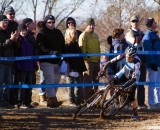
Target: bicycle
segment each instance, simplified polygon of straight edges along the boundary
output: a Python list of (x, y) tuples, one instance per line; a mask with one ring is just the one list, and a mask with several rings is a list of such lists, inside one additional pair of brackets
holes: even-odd
[(128, 96), (129, 94), (128, 88), (123, 88), (123, 85), (112, 85), (110, 89), (113, 89), (114, 91), (108, 99), (107, 97), (107, 93), (104, 93), (102, 98), (101, 100), (101, 104), (104, 106), (101, 106), (100, 117), (101, 118), (103, 119), (108, 117), (112, 117), (120, 113), (124, 107), (128, 104), (129, 104)]
[[(79, 116), (85, 112), (90, 109), (91, 110), (95, 110), (93, 109), (99, 108), (101, 109), (100, 113), (100, 117), (103, 118), (105, 117), (103, 116), (112, 116), (118, 114), (124, 107), (127, 104), (128, 100), (128, 95), (127, 93), (123, 95), (122, 96), (122, 91), (120, 94), (120, 90), (122, 90), (122, 87), (124, 86), (120, 85), (116, 85), (112, 84), (109, 82), (105, 87), (104, 89), (99, 90), (87, 100), (84, 104), (79, 107), (78, 108), (76, 112), (74, 113), (73, 118), (75, 119)], [(110, 77), (108, 71), (106, 71), (106, 73), (105, 77), (110, 81)], [(106, 108), (102, 107), (105, 105), (103, 104), (108, 104), (105, 106), (107, 106)], [(107, 108), (111, 107), (112, 105), (112, 108), (110, 109)], [(109, 95), (110, 93), (110, 97)], [(113, 108), (114, 106), (114, 110)], [(115, 93), (117, 94), (114, 94)]]

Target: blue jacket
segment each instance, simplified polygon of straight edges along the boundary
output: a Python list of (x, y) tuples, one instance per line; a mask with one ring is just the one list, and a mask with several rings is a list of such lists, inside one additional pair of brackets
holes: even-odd
[[(150, 31), (152, 30), (147, 30), (142, 40), (144, 48), (144, 51), (160, 51), (160, 39), (156, 32)], [(153, 64), (156, 64), (158, 68), (159, 66), (160, 68), (160, 56), (158, 55), (147, 55), (146, 58), (146, 66), (147, 68), (151, 68), (152, 63)]]

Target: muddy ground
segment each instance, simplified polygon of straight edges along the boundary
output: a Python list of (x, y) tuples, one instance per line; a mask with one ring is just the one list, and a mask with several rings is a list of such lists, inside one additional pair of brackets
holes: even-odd
[(116, 117), (112, 119), (106, 119), (104, 120), (99, 118), (99, 112), (98, 110), (93, 112), (88, 112), (79, 117), (75, 120), (72, 117), (72, 115), (75, 110), (75, 108), (73, 108), (64, 106), (62, 107), (53, 109), (41, 108), (35, 108), (23, 110), (8, 109), (2, 110), (0, 112), (0, 129), (3, 130), (3, 129), (10, 130), (10, 129), (19, 130), (29, 129), (34, 130), (38, 129), (40, 130), (63, 129), (67, 130), (72, 129), (101, 129), (124, 130), (136, 130), (145, 129), (143, 130), (152, 129), (160, 129), (160, 110), (141, 110), (139, 113), (141, 117), (139, 121), (132, 121), (131, 118), (131, 110), (126, 110)]
[[(0, 130), (6, 129), (7, 130), (13, 129), (16, 130), (22, 130), (27, 129), (36, 130), (36, 129), (40, 130), (63, 129), (67, 130), (72, 129), (97, 129), (128, 130), (141, 130), (139, 129), (149, 130), (153, 129), (154, 130), (160, 129), (160, 109), (151, 109), (141, 110), (139, 111), (139, 115), (141, 116), (140, 120), (136, 121), (132, 121), (131, 118), (131, 113), (132, 113), (130, 109), (126, 109), (119, 115), (115, 118), (111, 119), (106, 119), (104, 120), (99, 118), (99, 110), (96, 110), (92, 112), (88, 112), (79, 117), (75, 120), (73, 120), (72, 115), (75, 111), (76, 109), (73, 107), (69, 107), (68, 105), (68, 101), (67, 88), (63, 88), (59, 89), (57, 94), (59, 100), (63, 101), (63, 103), (61, 107), (52, 109), (39, 107), (27, 109), (18, 109), (20, 110), (14, 109), (5, 109), (1, 108), (0, 111)], [(38, 102), (37, 89), (33, 89), (33, 99)], [(147, 96), (147, 91), (146, 93), (146, 98)], [(146, 99), (146, 103), (147, 105), (147, 101)]]

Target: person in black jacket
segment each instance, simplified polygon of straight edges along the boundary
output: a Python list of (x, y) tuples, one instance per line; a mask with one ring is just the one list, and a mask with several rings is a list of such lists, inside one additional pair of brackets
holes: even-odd
[[(8, 20), (6, 16), (4, 15), (0, 15), (0, 57), (13, 57), (14, 55), (14, 48), (15, 42), (16, 42), (18, 38), (18, 33), (16, 32), (10, 34), (12, 35), (9, 35), (8, 31), (7, 27), (8, 29)], [(3, 84), (7, 85), (8, 83), (10, 86), (13, 82), (12, 77), (12, 70), (13, 62), (9, 61), (0, 61), (0, 85), (4, 85)], [(1, 87), (0, 92), (0, 100), (4, 102), (10, 102), (11, 97), (10, 96), (10, 90), (9, 88), (5, 89)]]
[[(82, 83), (83, 79), (82, 81), (82, 74), (85, 70), (86, 72), (86, 67), (84, 61), (85, 60), (81, 57), (74, 57), (70, 58), (67, 58), (67, 61), (69, 65), (69, 76), (71, 83)], [(81, 50), (78, 44), (77, 39), (77, 32), (75, 28), (76, 27), (70, 27), (66, 30), (65, 35), (65, 52), (68, 53), (74, 54), (77, 53), (81, 53)], [(83, 98), (83, 88), (81, 87), (70, 87), (69, 90), (69, 94), (70, 106), (81, 105), (79, 104), (83, 103), (81, 99)]]
[[(10, 36), (12, 32), (13, 33), (17, 31), (18, 24), (15, 20), (15, 13), (16, 15), (14, 8), (11, 6), (7, 6), (5, 9), (4, 14), (7, 18), (9, 21), (7, 29), (7, 31), (9, 34)], [(10, 101), (11, 104), (15, 104), (17, 101), (17, 93), (18, 95), (17, 90), (16, 88), (11, 88), (10, 91), (10, 98), (11, 96)], [(17, 76), (14, 70), (14, 68), (11, 70), (13, 71), (12, 74), (14, 78), (15, 79), (11, 79), (15, 81), (14, 82), (16, 85), (17, 83), (16, 79), (17, 81)]]
[[(65, 44), (63, 35), (61, 31), (55, 28), (55, 20), (54, 16), (51, 15), (47, 15), (45, 18), (45, 27), (41, 30), (39, 32), (36, 39), (39, 47), (39, 54), (42, 55), (56, 55), (57, 57), (60, 56), (61, 53), (64, 53), (64, 50)], [(40, 62), (40, 66), (43, 72), (45, 80), (45, 84), (52, 84), (59, 83), (60, 79), (59, 66), (60, 62), (60, 58), (54, 58), (50, 59), (43, 59), (39, 60)], [(50, 107), (57, 107), (61, 104), (57, 101), (56, 94), (56, 88), (46, 88), (46, 95), (48, 99), (47, 100), (47, 106)]]

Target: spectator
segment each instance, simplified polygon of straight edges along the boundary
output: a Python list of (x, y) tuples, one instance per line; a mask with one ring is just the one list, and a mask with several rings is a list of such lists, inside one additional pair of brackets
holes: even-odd
[[(31, 37), (32, 36), (28, 34), (27, 27), (25, 24), (19, 24), (18, 29), (18, 30), (20, 34), (18, 41), (19, 43), (16, 48), (16, 55), (19, 56), (32, 56), (34, 55), (34, 51), (33, 42)], [(18, 78), (19, 84), (33, 84), (33, 75), (34, 67), (36, 63), (32, 60), (24, 60), (22, 61), (16, 61), (15, 63), (15, 67), (16, 73), (20, 74), (19, 75), (19, 80)], [(19, 90), (19, 103), (17, 107), (20, 108), (26, 108), (31, 106), (32, 89), (30, 88), (22, 88), (20, 89)]]
[(12, 6), (7, 6), (5, 9), (4, 13), (8, 19), (9, 21), (8, 25), (8, 29), (7, 29), (10, 35), (13, 31), (14, 32), (17, 30), (18, 24), (15, 20), (15, 11)]
[[(141, 41), (144, 35), (144, 34), (139, 28), (139, 17), (134, 15), (135, 16), (132, 16), (130, 20), (131, 26), (131, 27), (127, 33), (125, 38), (129, 45), (134, 44), (140, 47), (138, 48), (141, 50), (143, 50), (143, 46)], [(137, 90), (137, 97), (138, 105), (138, 109), (140, 109), (143, 108), (141, 109), (147, 108), (147, 105), (145, 105), (145, 90), (144, 85), (138, 85)], [(144, 82), (146, 79), (146, 73), (145, 60), (145, 56), (141, 55), (139, 55), (139, 56), (141, 60), (141, 69), (140, 67), (141, 73), (139, 81), (141, 82)]]
[[(92, 18), (88, 18), (87, 21), (87, 26), (85, 31), (80, 35), (79, 40), (79, 45), (81, 49), (82, 53), (88, 54), (91, 53), (100, 53), (100, 44), (98, 35), (94, 32), (95, 24), (94, 19)], [(91, 56), (93, 57), (88, 56), (86, 57), (84, 57), (85, 64), (87, 69), (88, 70), (83, 73), (84, 78), (83, 81), (85, 83), (97, 83), (99, 82), (96, 78), (100, 69), (100, 57), (98, 56)], [(98, 87), (99, 86), (94, 86), (94, 89), (93, 86), (87, 86), (89, 87), (84, 87), (84, 97), (86, 101), (92, 94), (93, 94), (97, 91)]]
[[(38, 33), (37, 38), (37, 42), (39, 46), (39, 51), (40, 55), (53, 55), (60, 56), (60, 53), (64, 53), (64, 50), (65, 44), (63, 35), (60, 30), (56, 29), (55, 26), (55, 20), (54, 16), (50, 15), (47, 15), (45, 18), (45, 27)], [(59, 66), (60, 62), (60, 58), (55, 58), (53, 59), (41, 59), (40, 62), (40, 66), (43, 72), (45, 81), (45, 84), (52, 84), (59, 83), (60, 79)], [(46, 88), (47, 102), (47, 106), (50, 107), (58, 107), (60, 104), (61, 103), (57, 101), (56, 92), (56, 88)]]
[[(0, 15), (0, 57), (13, 57), (14, 55), (14, 44), (17, 40), (18, 39), (18, 35), (17, 31), (13, 33), (12, 32), (10, 36), (7, 32), (8, 28), (8, 20), (6, 16), (4, 15)], [(0, 85), (7, 84), (5, 85), (10, 84), (12, 84), (13, 83), (12, 78), (12, 70), (13, 62), (7, 61), (3, 62), (5, 61), (0, 61)], [(0, 100), (4, 102), (5, 101), (9, 102), (10, 101), (11, 101), (10, 93), (10, 89), (8, 88), (0, 88)]]
[[(7, 6), (5, 9), (4, 13), (6, 17), (7, 17), (9, 21), (7, 30), (10, 36), (11, 34), (12, 33), (13, 33), (17, 30), (18, 24), (15, 20), (15, 11), (12, 6)], [(15, 88), (11, 88), (10, 91), (10, 95), (9, 93), (10, 97), (11, 97), (9, 102), (12, 104), (15, 104), (17, 101), (17, 89)], [(17, 74), (16, 76), (16, 73), (14, 71), (14, 67), (12, 70), (13, 71), (12, 74), (13, 76), (12, 81), (13, 79), (16, 85)]]
[[(112, 46), (113, 50), (110, 50), (114, 53), (119, 53), (117, 52), (121, 53), (124, 52), (128, 45), (124, 37), (124, 29), (121, 28), (117, 28), (113, 30), (112, 39)], [(124, 62), (126, 61), (124, 60), (117, 62), (117, 64), (114, 64), (109, 67), (112, 69), (113, 73), (114, 74), (118, 72), (122, 67), (123, 64), (125, 64)]]
[(114, 53), (120, 52), (124, 52), (128, 45), (124, 37), (124, 29), (120, 28), (115, 29), (113, 30), (112, 39), (112, 45), (114, 49), (114, 51), (113, 49)]
[[(70, 17), (68, 17), (66, 21), (66, 28), (73, 27), (77, 28), (76, 27), (76, 22), (74, 18)], [(80, 30), (76, 30), (77, 36), (77, 40), (82, 32)]]
[[(84, 61), (85, 60), (81, 57), (75, 57), (71, 58), (67, 58), (67, 61), (69, 65), (70, 70), (69, 71), (69, 76), (71, 83), (82, 83), (82, 73), (87, 70), (86, 69)], [(73, 53), (73, 54), (77, 53), (81, 53), (81, 51), (77, 41), (77, 32), (75, 28), (75, 27), (72, 26), (72, 27), (67, 28), (66, 32), (65, 33), (65, 44), (66, 44), (65, 48), (65, 52), (68, 53)], [(79, 105), (82, 103), (83, 103), (81, 99), (83, 96), (83, 88), (81, 87), (69, 87), (69, 94), (70, 106), (74, 106)]]
[[(23, 25), (24, 23), (27, 27), (27, 35), (31, 35), (29, 36), (32, 42), (33, 46), (33, 55), (38, 55), (38, 47), (36, 43), (35, 35), (35, 31), (36, 29), (35, 24), (31, 18), (27, 18), (23, 19)], [(36, 72), (38, 69), (38, 63), (34, 66), (33, 79), (33, 83), (36, 84)]]
[[(157, 22), (153, 19), (155, 18), (148, 18), (146, 22), (147, 30), (142, 40), (143, 42), (145, 52), (146, 51), (160, 51), (160, 39), (156, 31), (157, 27), (158, 27)], [(147, 75), (147, 81), (152, 82), (159, 82), (160, 80), (160, 56), (158, 55), (148, 55), (146, 59)], [(160, 107), (160, 91), (159, 86), (151, 85), (149, 85), (148, 90), (148, 103), (151, 108), (158, 107)]]

